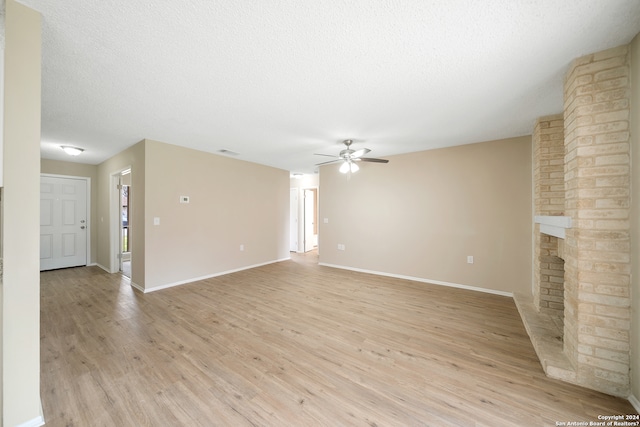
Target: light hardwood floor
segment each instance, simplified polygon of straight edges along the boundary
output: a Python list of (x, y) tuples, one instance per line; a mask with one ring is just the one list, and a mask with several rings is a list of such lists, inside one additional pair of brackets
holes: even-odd
[(279, 263), (143, 295), (133, 290), (120, 274), (109, 275), (94, 266), (41, 273), (41, 390), (46, 426), (542, 426), (571, 421), (597, 421), (597, 416), (636, 413), (629, 402), (545, 377), (511, 298), (376, 276), (318, 266), (312, 254)]

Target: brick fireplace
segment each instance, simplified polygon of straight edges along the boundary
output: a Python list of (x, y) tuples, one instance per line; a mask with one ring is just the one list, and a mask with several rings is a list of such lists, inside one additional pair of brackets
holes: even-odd
[(547, 375), (614, 395), (628, 397), (630, 390), (630, 176), (629, 107), (630, 89), (629, 46), (622, 46), (576, 59), (565, 76), (563, 114), (539, 118), (536, 124), (533, 137), (534, 155), (534, 205), (536, 218), (562, 216), (570, 219), (571, 227), (564, 229), (562, 239), (545, 233), (541, 223), (534, 225), (534, 282), (532, 298), (516, 294), (515, 299), (536, 350)]

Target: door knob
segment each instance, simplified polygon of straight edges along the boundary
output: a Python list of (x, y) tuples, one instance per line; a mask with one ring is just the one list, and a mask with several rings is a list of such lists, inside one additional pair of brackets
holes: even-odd
[(84, 229), (85, 229), (85, 226), (82, 226), (79, 228)]

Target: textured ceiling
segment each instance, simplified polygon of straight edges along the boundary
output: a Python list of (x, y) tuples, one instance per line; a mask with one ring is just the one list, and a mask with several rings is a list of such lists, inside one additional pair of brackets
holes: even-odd
[(640, 30), (640, 0), (328, 0), (261, 0), (65, 1), (19, 0), (43, 14), (42, 157), (70, 161), (58, 147), (62, 143), (86, 148), (75, 161), (97, 164), (145, 138), (216, 153), (223, 149), (239, 153), (237, 158), (297, 172), (314, 172), (314, 164), (326, 160), (312, 153), (338, 154), (341, 139), (354, 138), (354, 148), (369, 147), (375, 157), (529, 134), (537, 117), (562, 112), (562, 76), (573, 58), (629, 42)]

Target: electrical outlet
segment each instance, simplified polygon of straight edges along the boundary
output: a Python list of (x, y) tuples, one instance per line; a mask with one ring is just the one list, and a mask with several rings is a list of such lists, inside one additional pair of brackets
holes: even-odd
[(240, 247), (240, 251), (244, 251), (244, 244), (241, 244)]
[(473, 264), (474, 262), (474, 257), (472, 256), (467, 256), (467, 263), (469, 264)]
[(338, 250), (340, 250), (344, 251), (345, 249), (345, 245), (343, 244), (338, 244)]
[(180, 203), (183, 203), (188, 204), (190, 201), (189, 196), (180, 196)]
[(153, 222), (154, 225), (160, 225), (160, 218), (158, 217), (154, 217)]

